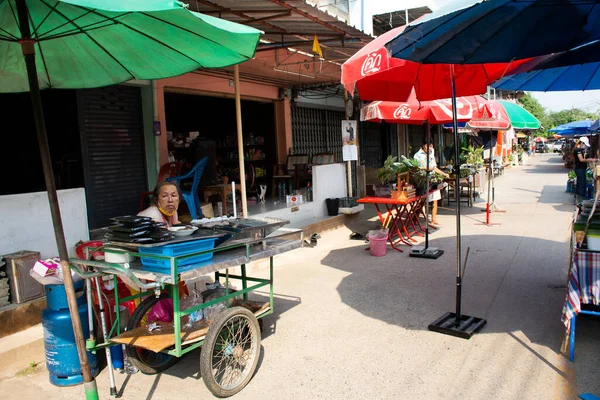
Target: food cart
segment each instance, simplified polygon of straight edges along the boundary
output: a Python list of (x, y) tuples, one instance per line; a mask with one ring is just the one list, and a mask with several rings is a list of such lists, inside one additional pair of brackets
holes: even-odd
[[(109, 276), (114, 280), (114, 309), (119, 311), (119, 305), (133, 300), (139, 303), (126, 324), (126, 330), (122, 331), (120, 315), (118, 311), (108, 333), (104, 323), (106, 342), (99, 345), (90, 344), (87, 350), (97, 350), (117, 344), (125, 344), (128, 358), (144, 374), (156, 374), (174, 365), (182, 355), (203, 346), (200, 356), (201, 375), (207, 387), (217, 397), (228, 397), (240, 391), (250, 381), (258, 363), (260, 348), (260, 320), (273, 312), (273, 256), (301, 247), (302, 230), (281, 228), (288, 221), (274, 220), (239, 219), (233, 224), (197, 230), (188, 236), (157, 243), (143, 244), (107, 241), (103, 246), (92, 251), (123, 258), (123, 263), (92, 260), (70, 259), (72, 266), (79, 275), (88, 280)], [(215, 276), (210, 300), (181, 310), (181, 283), (198, 281), (209, 276)], [(161, 299), (172, 299), (172, 322), (151, 322), (148, 314)], [(269, 258), (269, 279), (248, 276), (246, 268), (247, 263)], [(140, 288), (139, 292), (126, 297), (119, 297), (117, 277)], [(248, 294), (265, 287), (269, 289), (268, 301), (259, 302), (248, 299)], [(221, 304), (221, 313), (214, 312), (209, 320), (189, 317)], [(241, 290), (230, 289), (230, 279), (241, 282)], [(216, 242), (217, 246), (202, 250), (205, 242)], [(230, 269), (240, 267), (240, 274), (230, 273)], [(109, 359), (109, 365), (112, 389), (114, 381)], [(181, 248), (187, 248), (182, 254), (178, 254)], [(105, 319), (100, 302), (101, 317)]]

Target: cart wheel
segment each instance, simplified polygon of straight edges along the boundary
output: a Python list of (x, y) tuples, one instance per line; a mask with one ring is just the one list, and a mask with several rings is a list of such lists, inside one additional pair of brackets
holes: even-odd
[(200, 371), (205, 384), (212, 394), (218, 397), (229, 397), (241, 391), (251, 379), (257, 366), (260, 349), (260, 329), (257, 319), (253, 313), (243, 307), (233, 307), (218, 315), (208, 331), (200, 356)]
[[(132, 364), (140, 371), (145, 374), (150, 375), (156, 374), (169, 368), (178, 362), (180, 358), (162, 353), (158, 353), (138, 347), (132, 346), (126, 346), (127, 355)], [(148, 324), (148, 314), (154, 305), (158, 302), (159, 298), (152, 296), (143, 300), (133, 313), (129, 321), (127, 329), (131, 330)], [(169, 298), (166, 295), (162, 295), (160, 299)]]

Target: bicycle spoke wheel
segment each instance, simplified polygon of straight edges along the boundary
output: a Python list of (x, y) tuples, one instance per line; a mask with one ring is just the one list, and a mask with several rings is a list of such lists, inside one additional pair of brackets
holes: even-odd
[(258, 322), (253, 313), (243, 307), (233, 307), (218, 316), (209, 330), (204, 344), (202, 348), (200, 363), (202, 377), (208, 389), (217, 397), (228, 397), (240, 391), (251, 379), (258, 363), (260, 347), (260, 330)]

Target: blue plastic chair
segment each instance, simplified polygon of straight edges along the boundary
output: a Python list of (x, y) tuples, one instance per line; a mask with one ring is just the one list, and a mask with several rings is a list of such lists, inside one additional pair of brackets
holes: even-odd
[(190, 190), (181, 190), (184, 200), (185, 200), (193, 220), (194, 219), (203, 218), (200, 201), (198, 193), (198, 187), (208, 159), (208, 157), (204, 157), (185, 175), (169, 178), (166, 181), (176, 181), (180, 188), (182, 188), (181, 181), (186, 179), (193, 178)]

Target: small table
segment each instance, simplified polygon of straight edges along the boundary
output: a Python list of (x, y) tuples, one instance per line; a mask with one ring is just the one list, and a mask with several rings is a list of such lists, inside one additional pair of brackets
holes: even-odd
[[(424, 212), (424, 207), (428, 196), (422, 195), (403, 200), (390, 198), (378, 197), (367, 197), (357, 200), (358, 203), (367, 204), (374, 204), (377, 210), (382, 226), (388, 228), (388, 240), (394, 250), (402, 252), (404, 251), (396, 246), (401, 243), (411, 246), (416, 240), (411, 237), (415, 235), (424, 236), (425, 229), (421, 224), (419, 220), (419, 216), (424, 216), (427, 222), (427, 217)], [(387, 211), (382, 213), (380, 209), (380, 205), (385, 206)]]
[[(232, 191), (232, 184), (221, 184), (217, 185), (204, 186), (200, 187), (203, 193), (204, 202), (208, 202), (209, 196), (215, 194), (219, 194), (221, 197), (223, 205), (223, 212), (226, 216), (228, 213), (227, 201), (227, 197)], [(236, 190), (241, 190), (240, 184), (235, 184)]]

